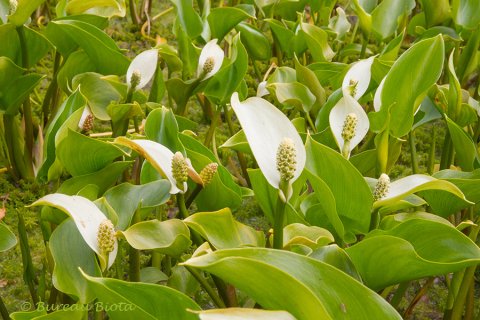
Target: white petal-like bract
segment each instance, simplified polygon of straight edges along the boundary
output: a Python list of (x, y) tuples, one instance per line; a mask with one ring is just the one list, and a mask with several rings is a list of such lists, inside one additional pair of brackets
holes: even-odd
[[(368, 88), (370, 82), (371, 76), (371, 67), (374, 60), (374, 56), (370, 57), (370, 58), (356, 62), (347, 72), (342, 83), (342, 90), (345, 96), (346, 94), (353, 96), (356, 100), (360, 99), (364, 94)], [(351, 94), (350, 86), (354, 86), (353, 94)]]
[(211, 77), (216, 73), (217, 73), (221, 66), (223, 62), (224, 58), (224, 52), (217, 44), (217, 39), (212, 39), (205, 45), (201, 52), (198, 63), (197, 71), (197, 75), (200, 76), (203, 72), (206, 63), (210, 58), (210, 62), (214, 62), (212, 67), (211, 70), (204, 75), (203, 80), (207, 79)]
[(268, 101), (258, 97), (251, 97), (242, 102), (239, 101), (238, 93), (234, 92), (231, 98), (231, 105), (245, 133), (248, 142), (255, 158), (262, 172), (270, 184), (278, 190), (280, 181), (280, 174), (277, 170), (276, 165), (276, 156), (279, 145), (286, 138), (290, 138), (293, 142), (295, 147), (297, 164), (294, 176), (292, 182), (296, 180), (303, 170), (306, 159), (306, 153), (305, 148), (300, 136), (295, 128), (286, 115)]
[(140, 81), (136, 88), (140, 89), (143, 88), (153, 77), (155, 73), (157, 65), (158, 57), (158, 49), (151, 49), (142, 52), (133, 59), (128, 68), (126, 76), (126, 80), (128, 85), (130, 86), (132, 75), (136, 70), (140, 75)]

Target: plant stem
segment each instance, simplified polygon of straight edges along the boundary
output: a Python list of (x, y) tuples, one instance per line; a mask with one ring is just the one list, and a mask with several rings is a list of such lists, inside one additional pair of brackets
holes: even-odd
[(220, 118), (220, 113), (222, 113), (218, 110), (216, 110), (212, 119), (211, 124), (208, 130), (205, 138), (204, 145), (208, 148), (210, 148), (217, 124)]
[(226, 306), (222, 299), (221, 299), (205, 278), (195, 269), (191, 267), (187, 266), (184, 266), (200, 284), (211, 298), (215, 305), (219, 308), (226, 308)]
[(431, 285), (432, 285), (435, 278), (434, 277), (430, 277), (427, 281), (422, 287), (411, 302), (405, 311), (403, 315), (405, 319), (409, 318), (412, 313), (414, 308), (418, 303), (422, 297), (426, 294)]
[(136, 8), (136, 0), (129, 0), (129, 6), (130, 14), (132, 21), (133, 24), (137, 25), (137, 26), (141, 24), (141, 21)]
[[(140, 251), (130, 246), (129, 249), (129, 280), (132, 282), (139, 282), (140, 280)], [(140, 214), (138, 210), (133, 214), (131, 226), (132, 225), (141, 221)]]
[[(236, 152), (242, 172), (242, 174), (246, 181), (249, 187), (251, 184), (247, 170), (247, 165), (245, 156), (242, 152), (238, 151), (236, 151)], [(230, 135), (232, 135), (233, 136), (235, 132), (232, 119), (231, 120), (231, 115), (226, 105), (223, 106), (224, 109), (225, 117), (229, 129)]]
[(190, 194), (187, 199), (185, 204), (187, 209), (190, 207), (196, 197), (200, 192), (203, 188), (202, 185), (198, 184), (197, 184), (195, 188)]
[(419, 173), (419, 169), (417, 155), (415, 141), (414, 129), (408, 134), (408, 138), (410, 149), (411, 158), (412, 170), (413, 174), (415, 174)]
[(427, 169), (428, 174), (432, 175), (434, 170), (435, 160), (435, 152), (436, 148), (435, 144), (436, 138), (436, 127), (434, 124), (432, 127), (431, 145), (429, 151), (429, 155)]
[(30, 249), (28, 242), (27, 232), (26, 231), (24, 219), (22, 214), (18, 213), (18, 224), (19, 242), (21, 250), (24, 273), (24, 279), (29, 289), (34, 305), (38, 304), (38, 297), (35, 288), (34, 284), (36, 280)]
[(440, 170), (447, 169), (449, 169), (451, 164), (451, 160), (453, 157), (453, 150), (452, 143), (449, 131), (448, 130), (445, 136), (440, 164)]
[(286, 207), (286, 202), (285, 202), (279, 197), (277, 200), (275, 215), (274, 220), (273, 246), (273, 248), (278, 249), (283, 249), (283, 231), (284, 219)]
[(408, 280), (407, 282), (403, 282), (399, 284), (395, 293), (390, 303), (394, 308), (398, 308), (398, 306), (406, 292), (410, 284), (410, 283)]
[(1, 315), (3, 319), (10, 319), (8, 311), (0, 295), (0, 315)]
[(60, 66), (61, 56), (58, 52), (55, 52), (55, 58), (54, 63), (52, 80), (47, 90), (42, 104), (43, 122), (44, 126), (47, 126), (49, 118), (50, 113), (56, 109), (57, 96), (58, 92), (57, 91), (58, 87), (57, 78), (58, 71)]
[(184, 219), (188, 217), (189, 215), (188, 209), (187, 209), (185, 201), (185, 195), (181, 192), (176, 195), (177, 204), (179, 209), (179, 215), (181, 219)]
[(217, 288), (217, 291), (227, 307), (229, 308), (238, 306), (238, 303), (235, 288), (231, 285), (226, 283), (220, 278), (214, 275), (211, 275), (214, 282)]

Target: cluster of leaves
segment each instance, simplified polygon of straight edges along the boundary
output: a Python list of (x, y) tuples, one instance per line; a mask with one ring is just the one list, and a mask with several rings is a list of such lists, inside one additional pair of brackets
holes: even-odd
[[(115, 319), (226, 319), (238, 317), (257, 319), (401, 319), (397, 306), (407, 282), (451, 273), (445, 319), (473, 318), (474, 273), (480, 259), (478, 241), (480, 164), (478, 141), (480, 133), (479, 74), (480, 4), (469, 0), (373, 1), (255, 0), (212, 8), (209, 1), (171, 0), (176, 17), (172, 27), (177, 41), (176, 48), (160, 40), (130, 61), (103, 30), (112, 16), (125, 16), (125, 1), (58, 1), (55, 17), (37, 32), (31, 28), (30, 16), (44, 1), (0, 1), (0, 6), (0, 41), (10, 45), (0, 48), (0, 82), (1, 142), (12, 176), (51, 182), (69, 174), (57, 190), (32, 204), (42, 207), (40, 216), (52, 286), (48, 304), (54, 305), (60, 301), (80, 306), (96, 303), (112, 306), (101, 310), (70, 307), (47, 314), (46, 309), (12, 313), (12, 319), (86, 318), (89, 312)], [(414, 129), (442, 121), (447, 129), (440, 157), (436, 157), (435, 143), (431, 144), (428, 174), (419, 174), (415, 148)], [(30, 95), (44, 77), (29, 70), (50, 51), (55, 58), (53, 77), (42, 102), (38, 129), (34, 130)], [(254, 197), (272, 227), (267, 235), (235, 220), (233, 213), (249, 197)], [(239, 177), (233, 176), (218, 156), (215, 131), (220, 121), (226, 121), (231, 137), (220, 147), (237, 153)], [(413, 174), (391, 182), (388, 175), (400, 156), (405, 139), (409, 141)], [(39, 301), (34, 271), (24, 233), (20, 234), (26, 281), (35, 304)], [(202, 143), (196, 134), (197, 124), (188, 118), (194, 100), (211, 125)], [(18, 241), (6, 224), (0, 222), (0, 251), (9, 250)], [(257, 88), (249, 88), (245, 79), (250, 65), (256, 73)], [(92, 133), (99, 124), (110, 123), (110, 133)], [(260, 74), (258, 63), (271, 64), (264, 77)], [(202, 291), (208, 295), (208, 302), (193, 299)], [(247, 97), (249, 90), (257, 92), (257, 97)], [(243, 129), (234, 132), (237, 120)], [(249, 159), (257, 165), (247, 169)], [(397, 287), (392, 299), (388, 294)], [(147, 258), (142, 264), (140, 252)]]

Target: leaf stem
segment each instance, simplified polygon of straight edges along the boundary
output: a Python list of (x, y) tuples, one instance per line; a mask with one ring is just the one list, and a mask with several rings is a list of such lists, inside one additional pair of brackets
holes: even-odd
[(412, 169), (413, 174), (415, 174), (419, 173), (419, 169), (417, 155), (415, 141), (414, 129), (408, 135), (408, 140), (409, 142), (411, 159)]
[[(130, 245), (129, 248), (129, 280), (132, 282), (139, 282), (140, 280), (140, 251), (134, 248)], [(133, 214), (131, 226), (132, 225), (141, 221), (140, 214), (138, 210)]]
[(19, 240), (22, 256), (23, 267), (24, 273), (24, 279), (29, 289), (34, 305), (38, 304), (38, 297), (35, 288), (34, 284), (36, 280), (30, 249), (28, 242), (28, 238), (25, 226), (24, 218), (22, 214), (18, 213), (18, 226)]
[(184, 266), (200, 284), (211, 298), (212, 300), (218, 308), (226, 308), (226, 306), (224, 302), (210, 285), (206, 279), (195, 269), (191, 267), (187, 266)]
[(273, 244), (273, 248), (278, 249), (283, 249), (283, 233), (284, 219), (286, 207), (286, 202), (279, 196), (277, 200), (276, 209), (274, 219), (274, 223)]
[(176, 196), (177, 203), (179, 210), (179, 215), (181, 219), (184, 219), (188, 217), (189, 215), (188, 208), (187, 210), (185, 199), (185, 195), (182, 193), (178, 193)]

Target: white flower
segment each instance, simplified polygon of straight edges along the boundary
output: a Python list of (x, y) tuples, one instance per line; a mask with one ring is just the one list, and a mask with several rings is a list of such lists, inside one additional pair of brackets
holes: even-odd
[(368, 88), (370, 82), (371, 76), (371, 67), (374, 60), (374, 56), (370, 57), (370, 58), (356, 62), (347, 72), (342, 83), (342, 90), (344, 95), (348, 94), (352, 96), (357, 100), (361, 98)]
[(90, 131), (93, 125), (94, 116), (89, 106), (85, 106), (85, 107), (82, 114), (78, 124), (78, 128), (82, 131)]
[(139, 89), (143, 88), (153, 77), (155, 73), (157, 67), (158, 55), (158, 49), (151, 49), (142, 52), (133, 59), (127, 71), (126, 78), (127, 84), (130, 86), (133, 74), (136, 73), (140, 75), (140, 79), (139, 84), (135, 87)]
[(291, 182), (295, 181), (300, 175), (305, 165), (306, 159), (306, 151), (300, 136), (295, 128), (286, 115), (269, 102), (259, 97), (252, 97), (242, 102), (239, 101), (238, 93), (234, 92), (231, 98), (231, 105), (237, 116), (244, 131), (253, 154), (263, 174), (267, 180), (274, 188), (278, 189), (281, 181), (281, 176), (276, 166), (277, 162), (277, 154), (278, 148), (286, 138), (291, 140), (295, 149), (297, 163)]
[[(348, 158), (352, 149), (356, 147), (363, 139), (369, 130), (369, 119), (362, 107), (351, 95), (344, 95), (331, 110), (329, 117), (329, 121), (332, 132), (338, 146), (342, 153), (346, 153)], [(349, 141), (348, 151), (344, 152), (345, 141), (342, 134), (347, 116), (352, 113), (356, 115), (357, 120), (355, 128), (355, 134)]]
[(73, 219), (78, 230), (87, 244), (98, 256), (103, 270), (107, 267), (110, 267), (113, 263), (117, 254), (118, 248), (117, 238), (114, 239), (113, 250), (108, 253), (108, 260), (102, 251), (99, 245), (98, 234), (100, 226), (104, 221), (108, 219), (103, 213), (92, 201), (80, 196), (72, 196), (56, 193), (47, 195), (33, 203), (32, 206), (45, 205), (51, 206), (63, 211), (69, 215)]
[[(171, 150), (159, 143), (149, 140), (133, 140), (123, 137), (118, 137), (113, 141), (115, 143), (126, 146), (134, 150), (142, 156), (164, 177), (171, 183), (170, 194), (176, 194), (180, 192), (183, 193), (187, 191), (187, 183), (182, 181), (183, 190), (177, 187), (177, 182), (172, 171), (172, 162), (174, 154)], [(193, 168), (188, 158), (186, 158), (187, 168), (189, 177), (197, 183), (202, 183), (200, 176)]]
[(197, 76), (204, 80), (209, 78), (219, 71), (224, 59), (224, 52), (217, 44), (217, 39), (213, 39), (206, 44), (202, 50), (199, 58), (197, 70)]

